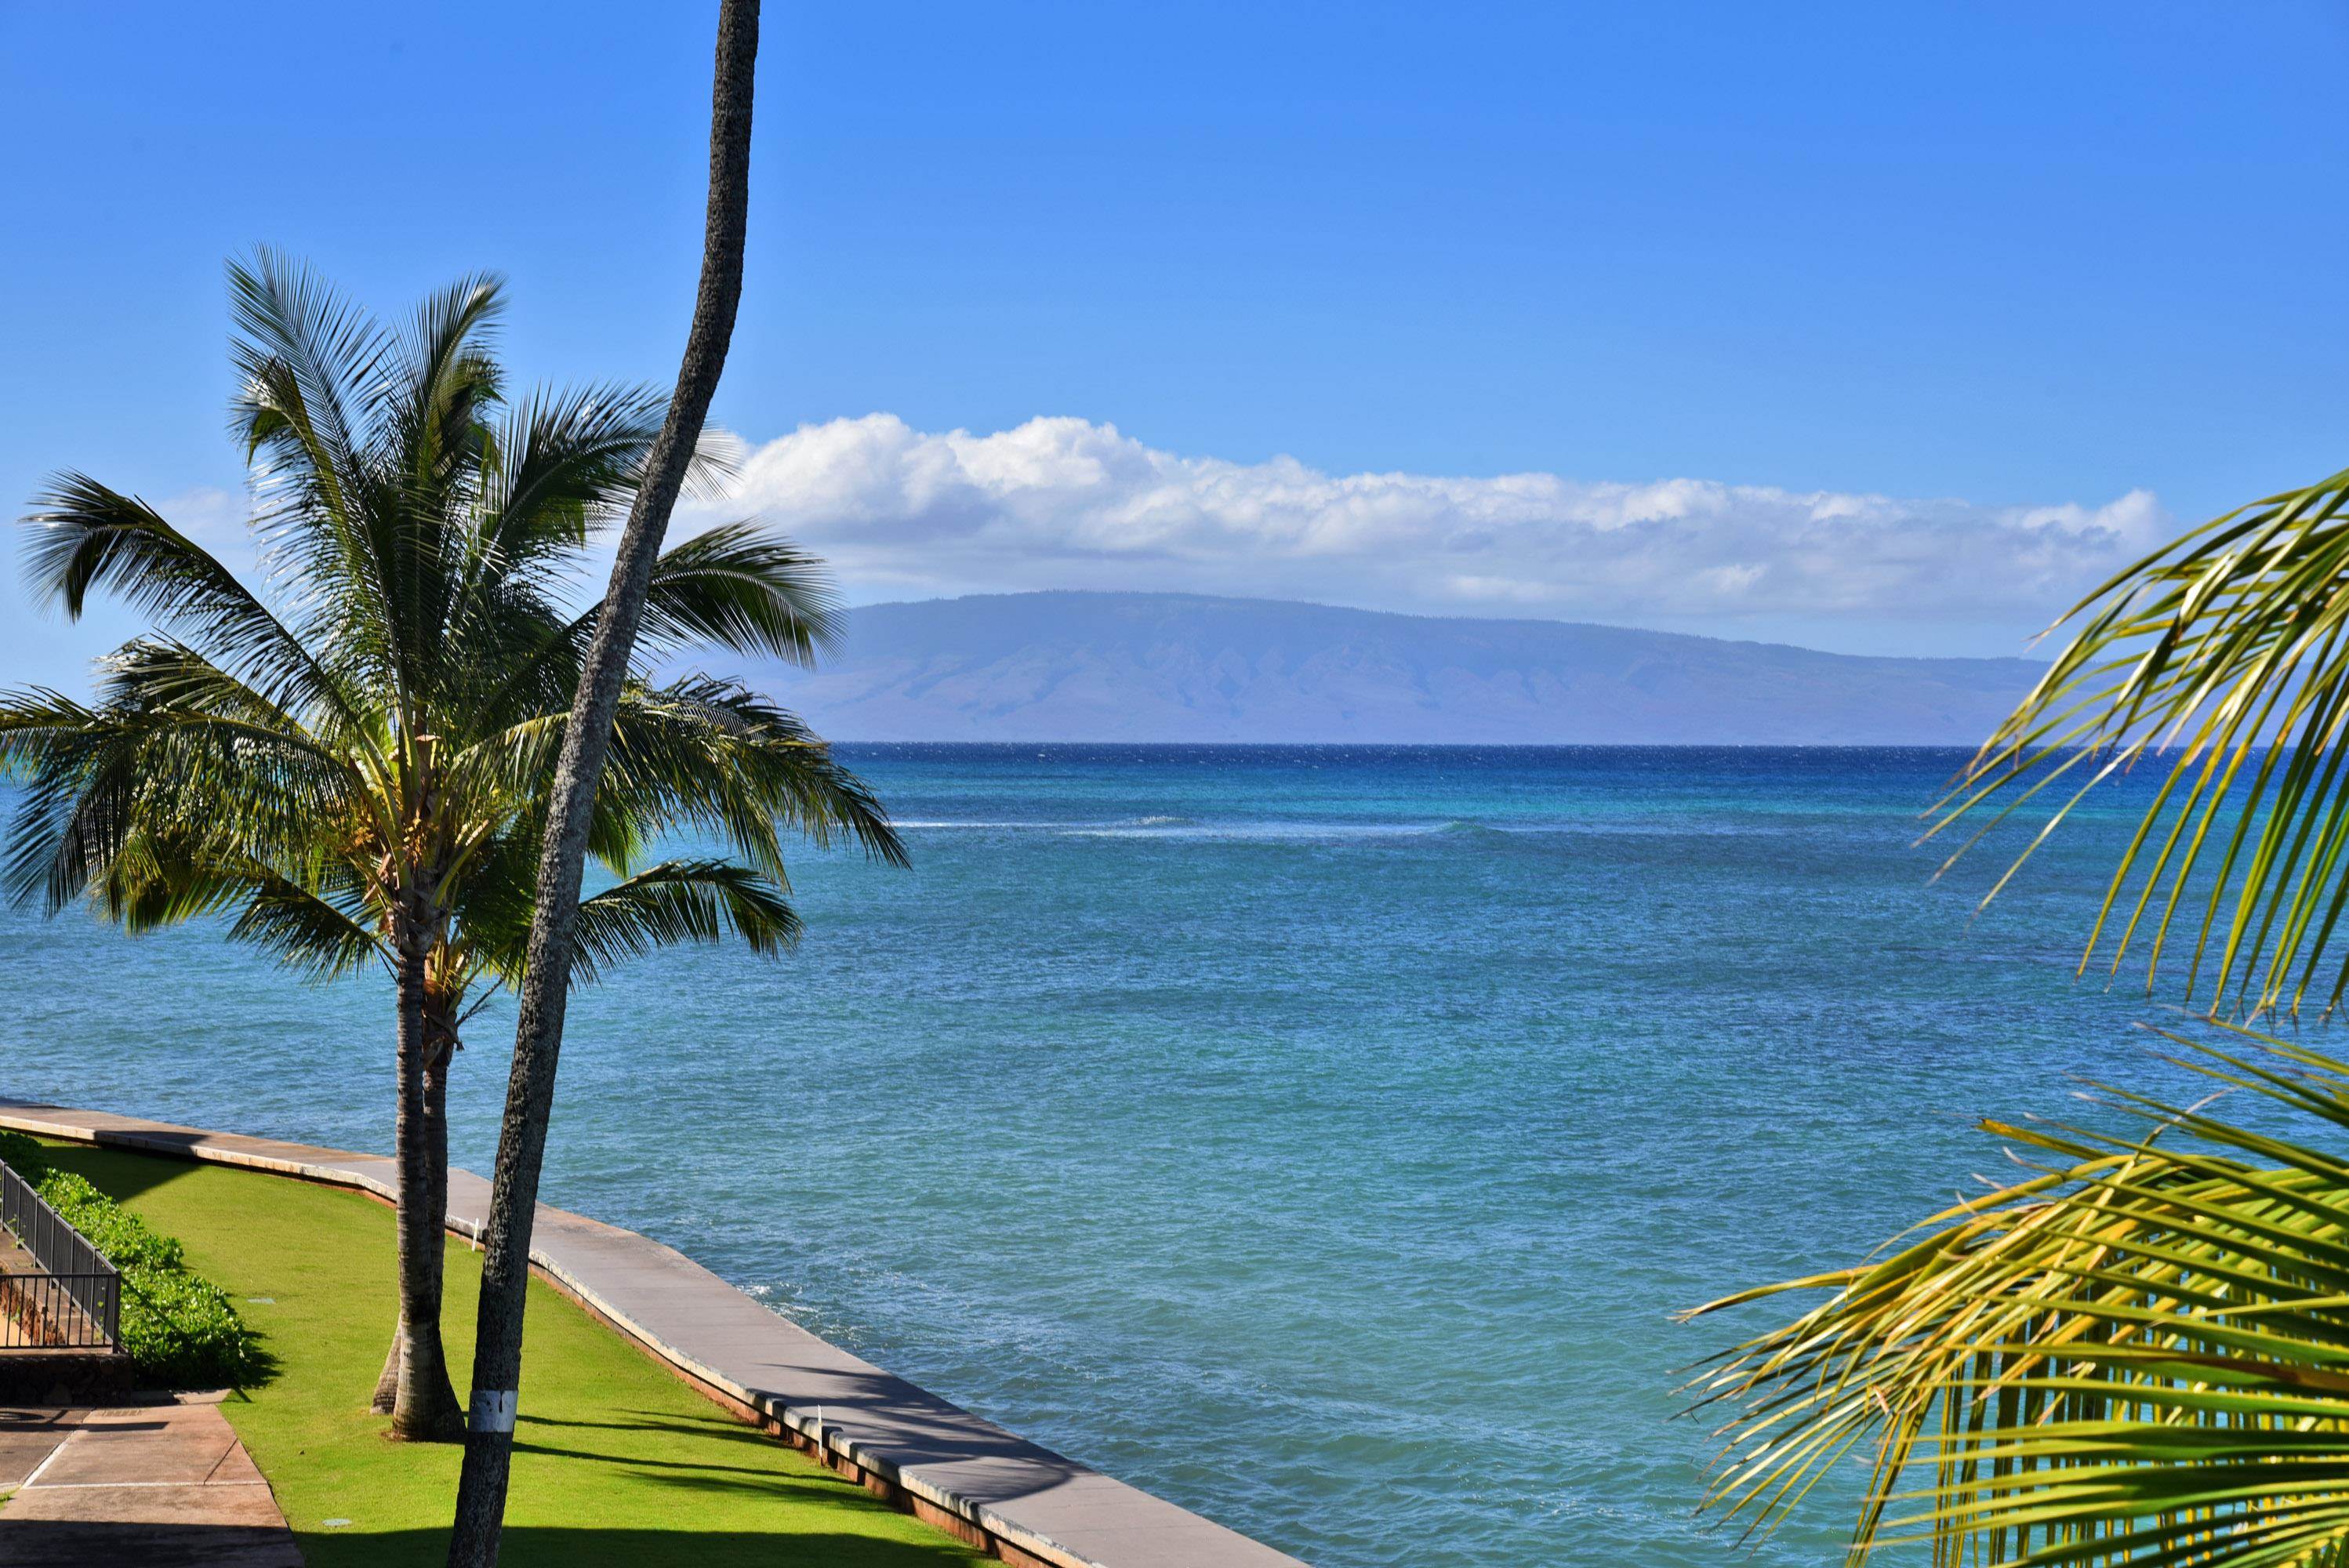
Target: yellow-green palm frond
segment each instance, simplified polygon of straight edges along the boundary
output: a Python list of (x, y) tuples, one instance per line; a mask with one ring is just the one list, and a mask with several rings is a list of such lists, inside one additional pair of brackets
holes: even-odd
[(2349, 1560), (2349, 1160), (2331, 1150), (2349, 1126), (2349, 1065), (2279, 1039), (2228, 1028), (2206, 1039), (2168, 1035), (2178, 1061), (2225, 1093), (2187, 1107), (2119, 1088), (2101, 1092), (2104, 1109), (2137, 1128), (2127, 1134), (2047, 1124), (1984, 1124), (2038, 1167), (2030, 1179), (1943, 1212), (1857, 1265), (1710, 1303), (1690, 1317), (1823, 1289), (1827, 1299), (1715, 1360), (1697, 1380), (1702, 1409), (1723, 1417), (1723, 1444), (1706, 1504), (1764, 1529), (1838, 1463), (1857, 1462), (1868, 1473), (1849, 1560), (1894, 1543), (1927, 1543), (1937, 1568), (1962, 1563), (2323, 1565)]
[(2037, 801), (2054, 810), (1991, 892), (1994, 894), (2097, 783), (2151, 758), (2163, 769), (2158, 787), (2121, 856), (2089, 936), (2083, 968), (2106, 946), (2116, 973), (2133, 950), (2143, 952), (2149, 988), (2174, 944), (2184, 951), (2187, 998), (2253, 1019), (2265, 1011), (2337, 1006), (2349, 985), (2349, 954), (2333, 953), (2349, 889), (2349, 770), (2343, 768), (2344, 726), (2349, 726), (2349, 471), (2220, 517), (2114, 577), (2070, 613), (2079, 628), (2032, 693), (1982, 748), (1937, 810), (1932, 834), (1969, 832), (1943, 869), (1993, 827)]

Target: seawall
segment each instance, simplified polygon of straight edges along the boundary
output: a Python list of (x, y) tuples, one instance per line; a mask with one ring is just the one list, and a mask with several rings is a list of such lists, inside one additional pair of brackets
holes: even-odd
[[(540, 1276), (713, 1398), (895, 1505), (1019, 1568), (1303, 1568), (1297, 1559), (1039, 1446), (835, 1346), (763, 1306), (682, 1253), (637, 1233), (540, 1203), (536, 1211), (531, 1263)], [(0, 1128), (69, 1140), (229, 1165), (359, 1191), (388, 1202), (396, 1196), (396, 1162), (382, 1156), (222, 1133), (109, 1113), (0, 1098)], [(470, 1171), (451, 1169), (447, 1228), (477, 1239), (489, 1213), (489, 1183)]]

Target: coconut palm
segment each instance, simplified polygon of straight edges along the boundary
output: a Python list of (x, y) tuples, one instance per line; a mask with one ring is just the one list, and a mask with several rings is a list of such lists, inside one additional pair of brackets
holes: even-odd
[(580, 939), (581, 894), (600, 781), (619, 738), (616, 721), (640, 631), (653, 614), (650, 590), (675, 503), (688, 477), (693, 453), (727, 358), (744, 281), (760, 0), (721, 0), (717, 27), (702, 265), (678, 379), (621, 534), (597, 631), (581, 669), (548, 806), (527, 946), (532, 965), (520, 987), (515, 1044), (485, 1230), (473, 1363), (472, 1407), (447, 1556), (450, 1568), (492, 1568), (499, 1556), (521, 1371), (532, 1227), (562, 1043), (568, 987), (553, 977), (574, 960)]
[[(0, 697), (0, 762), (26, 782), (4, 869), (10, 890), (57, 909), (83, 897), (134, 932), (212, 913), (230, 916), (229, 933), (316, 976), (381, 965), (394, 983), (400, 1323), (387, 1369), (396, 1435), (446, 1439), (462, 1428), (440, 1340), (447, 1080), (465, 1018), (493, 988), (523, 980), (540, 838), (574, 686), (599, 614), (564, 605), (586, 552), (634, 496), (667, 399), (623, 387), (539, 391), (511, 402), (492, 346), (501, 288), (477, 276), (434, 294), (394, 334), (342, 303), (309, 272), (265, 251), (229, 271), (240, 381), (232, 422), (254, 467), (256, 542), (272, 590), (253, 587), (146, 504), (79, 474), (60, 474), (34, 505), (27, 556), (34, 590), (78, 617), (92, 593), (109, 590), (152, 617), (157, 628), (104, 659), (92, 702), (41, 689)], [(814, 562), (753, 523), (734, 523), (678, 544), (658, 560), (589, 826), (590, 848), (615, 881), (580, 906), (572, 982), (656, 945), (729, 937), (771, 954), (798, 934), (783, 865), (786, 830), (903, 861), (900, 844), (873, 795), (796, 718), (737, 684), (658, 671), (700, 645), (807, 663), (831, 632), (830, 597)], [(683, 837), (717, 851), (655, 860), (657, 844)]]
[[(2026, 1180), (1937, 1214), (1856, 1265), (1730, 1297), (1699, 1313), (1823, 1290), (1826, 1300), (1729, 1352), (1699, 1380), (1704, 1405), (1725, 1414), (1725, 1447), (1707, 1501), (1764, 1529), (1841, 1460), (1859, 1456), (1868, 1470), (1850, 1557), (1900, 1540), (1929, 1542), (1935, 1563), (2349, 1564), (2349, 1064), (2246, 1026), (2282, 1014), (2329, 1016), (2343, 997), (2349, 963), (2333, 953), (2349, 887), (2349, 783), (2341, 758), (2349, 707), (2349, 473), (2221, 517), (2112, 579), (2075, 611), (2080, 629), (2028, 698), (1982, 748), (1939, 809), (1934, 832), (1967, 832), (1951, 861), (2036, 800), (2054, 805), (1987, 896), (1993, 897), (2097, 782), (2149, 757), (2168, 761), (2111, 880), (2081, 963), (2142, 953), (2151, 990), (2177, 936), (2200, 1032), (2161, 1031), (2172, 1063), (2208, 1081), (2213, 1096), (2189, 1103), (2095, 1085), (2096, 1125), (1984, 1122), (2033, 1171)], [(2257, 1115), (2220, 1114), (2230, 1096)]]

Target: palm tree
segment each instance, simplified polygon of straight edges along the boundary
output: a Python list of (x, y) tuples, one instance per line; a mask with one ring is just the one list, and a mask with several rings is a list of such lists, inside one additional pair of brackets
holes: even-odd
[[(257, 591), (140, 500), (67, 472), (35, 502), (27, 556), (35, 590), (78, 617), (93, 592), (112, 590), (158, 624), (104, 660), (93, 702), (43, 689), (0, 696), (0, 764), (26, 781), (4, 867), (10, 890), (57, 909), (83, 897), (134, 932), (213, 913), (233, 916), (229, 933), (316, 976), (380, 964), (394, 982), (400, 1319), (388, 1370), (396, 1436), (452, 1438), (461, 1428), (440, 1336), (448, 1073), (466, 1017), (493, 988), (523, 981), (538, 850), (574, 688), (601, 613), (561, 603), (588, 549), (638, 490), (664, 398), (616, 386), (535, 392), (511, 404), (491, 345), (501, 301), (495, 279), (472, 277), (429, 297), (396, 335), (341, 302), (307, 271), (265, 251), (229, 271), (241, 382), (232, 422), (254, 467), (257, 541), (274, 592)], [(656, 671), (695, 645), (808, 662), (831, 633), (830, 597), (813, 561), (752, 523), (736, 523), (686, 541), (659, 558), (588, 827), (591, 851), (617, 880), (581, 905), (570, 982), (658, 944), (732, 937), (771, 954), (798, 935), (783, 866), (786, 829), (903, 861), (903, 850), (871, 792), (792, 716), (736, 684)], [(722, 851), (654, 860), (656, 844), (683, 835)]]
[[(1930, 1218), (1859, 1264), (1732, 1296), (1689, 1315), (1823, 1289), (1826, 1299), (1722, 1356), (1698, 1381), (1702, 1404), (1725, 1412), (1725, 1444), (1707, 1502), (1763, 1530), (1855, 1451), (1868, 1463), (1850, 1560), (1897, 1541), (1930, 1542), (1934, 1563), (2349, 1564), (2349, 1064), (2251, 1027), (2261, 1019), (2332, 1014), (2349, 982), (2349, 960), (2333, 953), (2349, 889), (2349, 779), (2341, 768), (2349, 700), (2349, 472), (2220, 517), (2114, 578), (2074, 611), (2081, 627), (2037, 687), (1983, 748), (1940, 807), (1933, 830), (1972, 830), (1951, 861), (2042, 795), (2055, 805), (1991, 892), (1994, 896), (2095, 783), (2158, 752), (2169, 759), (2110, 881), (2081, 963), (2142, 951), (2150, 991), (2177, 927), (2199, 1031), (2161, 1030), (2168, 1059), (2210, 1086), (2193, 1104), (2098, 1084), (2089, 1092), (2113, 1127), (1985, 1121), (2033, 1174)], [(2260, 1114), (2225, 1118), (2214, 1107), (2230, 1095)]]
[(494, 1568), (500, 1549), (519, 1391), (531, 1235), (563, 1033), (567, 988), (552, 981), (552, 973), (570, 962), (580, 941), (581, 889), (600, 781), (621, 746), (617, 719), (637, 638), (655, 618), (651, 592), (663, 539), (727, 358), (743, 284), (756, 64), (761, 22), (759, 0), (721, 0), (717, 28), (702, 266), (678, 377), (625, 526), (597, 629), (576, 685), (538, 860), (535, 905), (527, 943), (533, 965), (520, 989), (516, 1039), (492, 1181), (478, 1306), (471, 1412), (447, 1557), (450, 1568)]

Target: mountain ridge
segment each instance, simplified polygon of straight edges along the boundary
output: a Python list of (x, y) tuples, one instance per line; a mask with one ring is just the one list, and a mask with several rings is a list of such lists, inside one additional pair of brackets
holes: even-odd
[(912, 740), (1620, 744), (1976, 744), (2027, 690), (2043, 667), (2025, 660), (1839, 655), (1775, 644), (1568, 622), (1407, 614), (1286, 601), (1173, 593), (1042, 591), (865, 605), (848, 612), (844, 645), (815, 673), (769, 665), (750, 673), (829, 738), (848, 741)]

